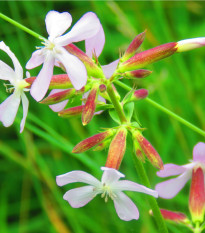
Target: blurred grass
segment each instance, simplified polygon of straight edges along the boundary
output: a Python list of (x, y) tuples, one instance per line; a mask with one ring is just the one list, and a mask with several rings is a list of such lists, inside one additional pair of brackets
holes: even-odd
[[(95, 153), (91, 151), (85, 154), (75, 155), (71, 154), (72, 147), (81, 140), (98, 132), (101, 127), (110, 127), (115, 125), (109, 118), (107, 112), (95, 117), (88, 126), (82, 127), (80, 119), (61, 119), (48, 108), (37, 103), (30, 98), (30, 112), (24, 133), (20, 135), (19, 130), (20, 112), (14, 125), (8, 129), (1, 126), (0, 143), (0, 174), (1, 178), (0, 187), (0, 232), (7, 233), (26, 232), (33, 233), (37, 232), (66, 233), (73, 232), (77, 233), (126, 232), (153, 233), (157, 232), (154, 221), (148, 214), (149, 206), (144, 195), (136, 193), (128, 193), (140, 210), (140, 221), (123, 222), (117, 218), (112, 201), (105, 205), (102, 199), (98, 197), (81, 209), (73, 209), (61, 198), (68, 187), (58, 188), (55, 183), (55, 176), (73, 170), (84, 170), (100, 177), (99, 167), (104, 165), (108, 151)], [(205, 36), (205, 2), (200, 1), (146, 1), (142, 2), (130, 1), (67, 1), (0, 1), (0, 11), (42, 35), (47, 37), (44, 20), (46, 14), (49, 10), (66, 11), (72, 13), (74, 23), (87, 11), (94, 11), (100, 19), (106, 34), (106, 42), (104, 50), (100, 58), (101, 64), (106, 64), (118, 58), (120, 52), (124, 51), (135, 35), (147, 29), (147, 35), (142, 49), (147, 49), (167, 42), (176, 41), (188, 38)], [(204, 90), (205, 80), (205, 49), (202, 48), (182, 54), (178, 54), (150, 66), (148, 68), (154, 71), (151, 76), (144, 80), (137, 81), (137, 86), (148, 88), (151, 98), (166, 107), (203, 129), (205, 129), (204, 104), (205, 94)], [(186, 164), (192, 157), (192, 148), (199, 141), (204, 141), (204, 138), (177, 122), (147, 103), (142, 101), (136, 104), (136, 110), (143, 127), (147, 128), (145, 135), (157, 149), (165, 163)], [(0, 40), (4, 41), (16, 55), (24, 67), (39, 41), (0, 19)], [(161, 207), (188, 213), (188, 185), (173, 200), (158, 199)], [(128, 148), (121, 169), (128, 179), (138, 182), (139, 180), (134, 168), (131, 156), (132, 149), (131, 144), (128, 140)], [(153, 188), (160, 179), (154, 175), (156, 171), (148, 162), (145, 166)], [(169, 225), (170, 232), (179, 233), (182, 229)], [(3, 85), (0, 86), (1, 99), (4, 99), (5, 91)], [(40, 68), (31, 71), (31, 75), (36, 75)], [(1, 53), (1, 59), (12, 63)], [(125, 93), (123, 89), (117, 88), (121, 93)], [(132, 82), (126, 81), (124, 82), (132, 86)]]

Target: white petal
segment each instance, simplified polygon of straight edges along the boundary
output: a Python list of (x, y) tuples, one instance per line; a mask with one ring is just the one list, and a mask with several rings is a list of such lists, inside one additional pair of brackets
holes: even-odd
[(59, 45), (63, 46), (67, 45), (71, 43), (80, 41), (93, 37), (99, 31), (101, 24), (95, 13), (89, 12), (87, 13), (81, 17), (73, 27), (71, 31), (64, 35), (58, 38), (56, 38), (55, 42)]
[(184, 186), (189, 179), (190, 179), (191, 175), (191, 171), (187, 171), (179, 176), (179, 177), (162, 182), (156, 185), (155, 189), (158, 193), (160, 197), (167, 199), (170, 199), (174, 197)]
[(27, 98), (25, 94), (23, 93), (22, 92), (21, 99), (22, 97), (23, 112), (23, 117), (21, 121), (20, 128), (20, 132), (21, 134), (23, 130), (25, 125), (25, 121), (27, 116), (29, 103)]
[(111, 184), (116, 182), (122, 177), (124, 177), (124, 175), (117, 170), (112, 168), (105, 167), (101, 167), (102, 170), (104, 171), (102, 176), (101, 181), (102, 184), (106, 183), (107, 184)]
[(162, 177), (167, 177), (171, 176), (178, 175), (186, 171), (187, 170), (184, 166), (180, 166), (173, 164), (165, 164), (163, 169), (157, 172), (157, 176)]
[(86, 84), (87, 80), (87, 73), (86, 69), (84, 65), (78, 58), (73, 55), (69, 54), (64, 48), (62, 48), (60, 49), (61, 53), (56, 54), (57, 59), (63, 64), (70, 79), (75, 89), (78, 90), (82, 88)]
[(13, 124), (15, 118), (19, 107), (20, 101), (20, 94), (19, 92), (15, 92), (10, 96), (2, 103), (1, 102), (0, 109), (0, 120), (6, 128)]
[(119, 59), (116, 60), (111, 63), (107, 65), (102, 66), (102, 69), (104, 74), (107, 79), (109, 79), (112, 75), (116, 69), (119, 62)]
[(201, 142), (200, 142), (196, 145), (195, 146), (193, 150), (193, 159), (194, 161), (198, 161), (204, 163), (205, 163), (205, 143)]
[(52, 78), (54, 63), (55, 59), (52, 57), (48, 57), (48, 59), (46, 59), (42, 68), (40, 72), (33, 83), (31, 87), (31, 88), (30, 92), (32, 96), (36, 101), (40, 101), (45, 95), (49, 87), (51, 78)]
[(80, 182), (88, 184), (95, 186), (98, 186), (100, 183), (96, 178), (88, 173), (87, 173), (83, 171), (71, 171), (73, 172), (69, 172), (62, 175), (57, 176), (56, 178), (56, 182), (58, 186), (62, 186), (71, 183), (76, 182)]
[(138, 209), (131, 199), (123, 193), (122, 192), (118, 192), (120, 193), (117, 193), (117, 197), (114, 199), (114, 203), (116, 211), (120, 219), (124, 220), (125, 221), (129, 221), (135, 219), (137, 220), (139, 217), (139, 213)]
[(37, 50), (33, 52), (31, 57), (27, 63), (26, 65), (26, 69), (32, 69), (39, 66), (43, 63), (45, 59), (44, 55), (42, 55), (42, 50), (44, 49), (39, 49), (41, 50)]
[(121, 191), (125, 190), (126, 191), (132, 191), (139, 192), (154, 196), (154, 197), (158, 197), (158, 193), (156, 191), (146, 187), (142, 185), (140, 185), (134, 182), (127, 180), (123, 180), (119, 181), (114, 184), (113, 184), (112, 188), (116, 190), (117, 189)]
[(11, 58), (14, 65), (14, 68), (16, 75), (19, 79), (23, 79), (23, 70), (18, 60), (15, 55), (10, 49), (8, 46), (7, 47), (3, 41), (1, 41), (0, 44), (0, 49), (7, 53), (10, 58)]
[(53, 110), (51, 111), (58, 112), (64, 109), (68, 102), (68, 100), (65, 100), (61, 102), (56, 104), (50, 105), (48, 106)]
[(46, 16), (45, 20), (46, 26), (47, 31), (50, 37), (54, 38), (62, 35), (70, 26), (72, 22), (72, 18), (70, 14), (67, 12), (60, 13), (56, 11), (49, 11)]
[(92, 58), (92, 54), (94, 54), (98, 57), (99, 57), (103, 49), (105, 41), (105, 36), (104, 31), (102, 27), (102, 25), (100, 25), (100, 29), (96, 35), (90, 38), (85, 40), (85, 44), (86, 52), (87, 55)]
[(0, 62), (0, 79), (3, 80), (7, 80), (11, 81), (15, 79), (15, 74), (14, 70), (5, 63), (1, 61)]
[(89, 202), (95, 197), (94, 188), (93, 186), (83, 186), (85, 187), (76, 188), (66, 192), (63, 197), (64, 199), (64, 200), (68, 201), (70, 205), (74, 208), (79, 208), (84, 206)]

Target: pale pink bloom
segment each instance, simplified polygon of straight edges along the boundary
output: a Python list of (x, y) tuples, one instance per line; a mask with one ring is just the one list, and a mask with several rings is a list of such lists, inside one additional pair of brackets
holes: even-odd
[(27, 69), (32, 69), (42, 64), (43, 62), (43, 67), (32, 85), (31, 90), (31, 95), (39, 102), (45, 95), (48, 89), (53, 72), (53, 66), (59, 62), (62, 63), (75, 89), (79, 90), (86, 84), (87, 78), (87, 73), (86, 69), (84, 65), (78, 58), (71, 54), (63, 47), (74, 42), (81, 41), (94, 36), (99, 30), (100, 26), (99, 20), (95, 14), (91, 12), (89, 12), (82, 16), (81, 18), (73, 27), (68, 33), (62, 35), (70, 26), (72, 22), (72, 16), (67, 12), (60, 13), (56, 11), (50, 11), (46, 16), (45, 22), (47, 31), (49, 36), (47, 40), (44, 41), (44, 47), (40, 48), (32, 54), (32, 56), (28, 62), (26, 66)]
[(163, 198), (170, 199), (174, 197), (184, 186), (189, 179), (191, 178), (192, 174), (192, 170), (198, 167), (202, 168), (205, 175), (205, 143), (201, 142), (200, 142), (194, 147), (193, 152), (193, 160), (191, 163), (184, 165), (181, 166), (173, 164), (168, 164), (164, 165), (164, 169), (157, 172), (158, 177), (166, 177), (179, 175), (178, 177), (159, 183), (156, 185), (155, 189), (159, 194), (159, 196)]
[(56, 179), (57, 185), (62, 186), (67, 184), (77, 182), (81, 182), (89, 185), (81, 187), (72, 189), (66, 192), (63, 197), (73, 208), (79, 208), (84, 206), (93, 199), (96, 195), (101, 194), (101, 198), (105, 198), (105, 202), (107, 202), (109, 198), (113, 200), (116, 211), (120, 219), (125, 221), (129, 221), (133, 219), (139, 219), (139, 212), (136, 206), (129, 197), (121, 191), (128, 191), (141, 192), (156, 197), (158, 196), (157, 192), (146, 187), (138, 184), (131, 181), (125, 180), (118, 180), (125, 176), (118, 171), (111, 168), (103, 167), (101, 168), (104, 172), (100, 181), (93, 176), (83, 171), (75, 171), (69, 172), (65, 174), (57, 176)]
[(194, 38), (182, 40), (177, 42), (177, 52), (184, 52), (194, 49), (199, 48), (205, 46), (205, 37), (200, 37), (198, 38)]
[(9, 48), (2, 40), (0, 43), (0, 49), (7, 53), (9, 57), (10, 57), (12, 61), (14, 66), (14, 70), (5, 63), (0, 60), (0, 79), (3, 80), (8, 81), (11, 83), (4, 86), (8, 87), (6, 88), (9, 93), (13, 92), (4, 102), (0, 104), (0, 120), (6, 128), (12, 125), (16, 116), (20, 103), (22, 100), (23, 110), (23, 117), (20, 126), (20, 132), (22, 132), (24, 128), (26, 117), (27, 115), (29, 102), (24, 92), (27, 91), (26, 86), (28, 86), (28, 84), (23, 78), (23, 70), (19, 62), (14, 54)]

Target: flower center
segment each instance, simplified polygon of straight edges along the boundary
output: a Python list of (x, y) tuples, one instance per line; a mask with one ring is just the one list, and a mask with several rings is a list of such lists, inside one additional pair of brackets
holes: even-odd
[(105, 203), (106, 201), (107, 203), (109, 196), (113, 201), (116, 196), (113, 192), (110, 186), (105, 184), (106, 183), (103, 183), (102, 190), (102, 192), (101, 197), (105, 199)]
[(6, 92), (8, 93), (12, 93), (15, 89), (21, 91), (29, 85), (25, 80), (16, 80), (14, 83), (6, 84), (4, 82), (4, 86), (6, 87)]

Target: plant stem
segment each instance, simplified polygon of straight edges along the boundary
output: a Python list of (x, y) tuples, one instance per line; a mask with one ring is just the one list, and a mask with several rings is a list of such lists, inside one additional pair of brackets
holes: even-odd
[(44, 39), (45, 39), (45, 38), (37, 33), (26, 27), (16, 21), (1, 13), (0, 14), (0, 18), (1, 18), (17, 27), (31, 35), (41, 40)]
[[(164, 220), (161, 214), (158, 204), (156, 200), (153, 196), (147, 195), (147, 198), (151, 207), (153, 214), (153, 215), (158, 226), (159, 232), (160, 233), (168, 233), (168, 229), (167, 228)], [(133, 153), (133, 158), (136, 170), (143, 184), (144, 185), (149, 188), (151, 187), (150, 184), (150, 183), (143, 165), (141, 161), (136, 157), (135, 153)]]
[[(149, 98), (146, 98), (143, 100), (149, 103), (160, 110), (167, 114), (176, 120), (185, 125), (194, 131), (205, 137), (205, 131), (194, 125), (181, 117), (173, 112), (164, 107), (153, 100)], [(132, 88), (123, 83), (119, 81), (115, 81), (116, 84), (129, 91), (132, 89)]]

